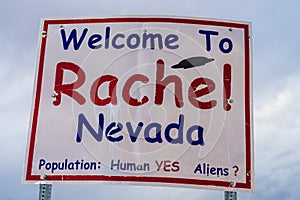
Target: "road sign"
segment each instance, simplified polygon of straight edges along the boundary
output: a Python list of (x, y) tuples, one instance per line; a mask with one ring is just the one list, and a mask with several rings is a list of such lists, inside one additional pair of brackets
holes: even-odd
[(50, 183), (59, 182), (126, 182), (134, 184), (141, 184), (204, 188), (226, 190), (252, 190), (253, 164), (251, 86), (250, 23), (205, 19), (173, 17), (119, 17), (113, 18), (62, 19), (42, 19), (40, 44), (30, 128), (24, 181), (36, 183), (42, 180)]

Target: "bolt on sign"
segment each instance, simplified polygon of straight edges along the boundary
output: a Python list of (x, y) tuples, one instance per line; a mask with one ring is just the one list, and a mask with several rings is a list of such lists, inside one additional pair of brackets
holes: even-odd
[(25, 182), (33, 183), (44, 181), (51, 183), (60, 182), (126, 182), (132, 184), (187, 187), (238, 191), (253, 191), (253, 156), (251, 74), (251, 28), (250, 23), (192, 18), (170, 17), (138, 17), (58, 19), (42, 19), (37, 68), (24, 177)]

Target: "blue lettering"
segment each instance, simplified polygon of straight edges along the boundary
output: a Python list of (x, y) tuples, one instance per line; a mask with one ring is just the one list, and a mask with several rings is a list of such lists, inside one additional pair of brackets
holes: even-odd
[(216, 169), (217, 168), (213, 167), (209, 169), (211, 170), (209, 171), (211, 175), (216, 175)]
[(98, 34), (95, 34), (91, 36), (88, 41), (88, 46), (92, 49), (97, 49), (101, 48), (102, 45), (100, 44), (96, 45), (94, 44), (100, 41), (101, 41), (102, 37), (102, 36)]
[(198, 173), (202, 174), (201, 164), (198, 164), (195, 170), (194, 169), (194, 173), (200, 172)]
[(105, 49), (108, 49), (109, 47), (110, 32), (110, 27), (108, 27), (110, 26), (106, 27), (105, 42)]
[[(123, 125), (120, 123), (112, 122), (106, 129), (105, 133), (108, 140), (112, 142), (117, 142), (122, 140), (123, 138), (123, 136), (113, 137), (113, 135), (119, 132), (123, 129)], [(114, 130), (113, 127), (116, 127)]]
[(57, 168), (58, 170), (58, 163), (54, 162), (53, 161), (51, 169), (51, 173), (53, 173)]
[[(220, 41), (219, 46), (220, 50), (224, 53), (229, 53), (231, 52), (233, 48), (233, 44), (231, 40), (228, 38), (224, 38)], [(228, 45), (227, 49), (224, 48), (224, 44), (227, 43)]]
[[(144, 137), (145, 135), (145, 140), (150, 143), (156, 143), (154, 142), (162, 143), (161, 132), (161, 130), (162, 126), (158, 123), (151, 123), (145, 128)], [(155, 130), (155, 137), (153, 138), (150, 137), (150, 131), (153, 127)]]
[(201, 164), (200, 162), (194, 170), (194, 174), (198, 173), (201, 174), (208, 176), (218, 176), (216, 177), (224, 176), (228, 176), (229, 174), (229, 170), (228, 168), (218, 167), (210, 166), (210, 164), (206, 163)]
[(66, 35), (65, 29), (60, 29), (62, 41), (64, 50), (68, 50), (69, 47), (72, 41), (73, 41), (73, 44), (74, 50), (78, 50), (80, 47), (89, 29), (85, 28), (82, 33), (80, 37), (79, 41), (77, 41), (77, 34), (76, 29), (73, 29), (70, 34), (67, 40)]
[(39, 164), (39, 170), (41, 170), (41, 168), (45, 165), (46, 161), (44, 159), (40, 159)]
[(112, 45), (115, 49), (119, 49), (124, 48), (125, 45), (123, 44), (117, 44), (117, 39), (120, 38), (125, 38), (125, 35), (120, 33), (118, 34), (117, 34), (113, 37), (112, 41)]
[(116, 167), (116, 170), (119, 170), (120, 162), (120, 160), (117, 161), (117, 163), (114, 163), (114, 160), (111, 160), (111, 170), (115, 169), (113, 168)]
[[(183, 133), (184, 119), (184, 115), (182, 114), (179, 115), (179, 120), (178, 124), (176, 123), (172, 123), (167, 126), (165, 130), (165, 137), (168, 142), (174, 144), (183, 144)], [(172, 138), (170, 133), (171, 131), (171, 129), (177, 129), (178, 131), (177, 138)]]
[(209, 51), (211, 50), (211, 40), (210, 36), (213, 35), (217, 36), (219, 33), (215, 31), (199, 30), (200, 35), (201, 34), (205, 34), (206, 36), (206, 50)]
[[(199, 145), (204, 146), (203, 133), (203, 128), (201, 126), (195, 125), (193, 126), (191, 126), (187, 131), (187, 141), (192, 145)], [(197, 137), (198, 139), (194, 141), (192, 137), (192, 135), (193, 131), (197, 131)]]
[[(140, 37), (136, 34), (132, 34), (128, 36), (127, 41), (127, 46), (132, 49), (136, 49), (140, 44)], [(135, 45), (132, 41), (132, 38), (133, 40), (135, 37)]]
[(143, 123), (141, 122), (138, 123), (138, 126), (137, 126), (135, 131), (134, 132), (132, 126), (130, 122), (127, 122), (126, 125), (130, 138), (132, 142), (136, 142), (137, 138), (138, 138), (139, 134), (140, 133), (143, 126)]
[(51, 168), (51, 163), (47, 162), (49, 163), (46, 163), (45, 168), (46, 170), (50, 170)]
[[(164, 41), (162, 35), (158, 33), (152, 34), (154, 33), (148, 33), (146, 32), (141, 35), (134, 33), (127, 35), (120, 33), (111, 34), (112, 31), (110, 26), (106, 26), (103, 34), (94, 34), (87, 36), (89, 29), (85, 27), (79, 34), (75, 28), (70, 31), (68, 36), (65, 29), (60, 29), (63, 50), (69, 50), (72, 45), (74, 50), (79, 50), (82, 44), (86, 37), (88, 37), (86, 41), (87, 45), (90, 49), (99, 49), (103, 47), (108, 50), (111, 46), (116, 49), (121, 49), (125, 47), (125, 46), (131, 49), (136, 49), (140, 47), (140, 46), (144, 49), (148, 48), (153, 49), (163, 49), (165, 44), (165, 48), (172, 49), (178, 49), (179, 45), (175, 43), (180, 39), (176, 34), (169, 34), (165, 36)], [(207, 32), (206, 30), (205, 35), (206, 33), (207, 43), (210, 48), (210, 35), (213, 35), (214, 32)], [(201, 29), (198, 33), (202, 33)], [(225, 49), (225, 51), (229, 51), (229, 49)], [(229, 42), (224, 40), (224, 43)]]
[[(119, 142), (124, 139), (124, 135), (117, 135), (117, 133), (124, 133), (127, 131), (131, 142), (136, 142), (144, 126), (144, 122), (138, 122), (138, 125), (134, 128), (130, 122), (126, 122), (126, 127), (127, 129), (122, 132), (123, 128), (123, 123), (112, 122), (104, 129), (104, 114), (102, 113), (99, 114), (98, 123), (98, 130), (96, 131), (91, 125), (88, 121), (84, 114), (80, 113), (78, 116), (78, 122), (76, 138), (76, 142), (79, 143), (82, 141), (84, 126), (87, 130), (96, 141), (101, 142), (105, 132), (106, 139), (111, 142)], [(204, 146), (205, 145), (203, 137), (204, 128), (198, 125), (194, 125), (188, 128), (186, 134), (184, 134), (184, 115), (180, 113), (179, 118), (177, 123), (169, 123), (166, 127), (164, 131), (164, 135), (167, 142), (171, 144), (183, 144), (185, 136), (188, 143), (195, 146), (198, 145)], [(147, 125), (144, 130), (144, 138), (146, 142), (151, 143), (163, 143), (161, 132), (162, 134), (162, 125), (158, 123), (154, 122)], [(39, 168), (45, 165), (45, 160), (40, 159)]]
[(175, 49), (179, 48), (179, 45), (177, 44), (174, 45), (173, 43), (177, 42), (178, 40), (179, 39), (177, 35), (173, 34), (170, 34), (166, 36), (165, 41), (165, 46), (169, 49)]
[(103, 132), (104, 119), (104, 115), (102, 114), (103, 113), (99, 114), (99, 117), (98, 132), (95, 131), (89, 123), (83, 114), (81, 112), (78, 117), (78, 129), (76, 138), (76, 142), (80, 143), (82, 139), (83, 125), (85, 125), (85, 126), (92, 136), (99, 142), (102, 140)]
[(157, 39), (158, 43), (159, 49), (162, 49), (163, 48), (162, 37), (160, 34), (144, 33), (143, 35), (143, 39), (142, 46), (144, 49), (147, 48), (147, 40), (150, 40), (150, 49), (155, 49), (155, 39)]
[(228, 168), (224, 168), (224, 169), (223, 173), (224, 171), (224, 176), (228, 176), (229, 174), (229, 169)]

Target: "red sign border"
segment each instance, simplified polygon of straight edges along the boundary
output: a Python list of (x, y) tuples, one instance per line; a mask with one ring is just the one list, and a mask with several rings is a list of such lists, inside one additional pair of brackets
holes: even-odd
[[(149, 18), (137, 17), (128, 17), (124, 18), (101, 18), (79, 19), (48, 19), (44, 20), (43, 31), (47, 33), (49, 25), (58, 24), (56, 25), (73, 24), (105, 23), (136, 22), (150, 22), (194, 24), (216, 26), (221, 26), (231, 28), (239, 28), (244, 30), (245, 58), (245, 138), (246, 166), (246, 183), (237, 182), (233, 187), (231, 182), (225, 181), (202, 180), (196, 179), (161, 177), (150, 177), (128, 176), (116, 176), (94, 175), (48, 175), (46, 181), (50, 182), (61, 181), (89, 181), (138, 182), (158, 183), (181, 184), (190, 185), (213, 186), (226, 188), (231, 187), (233, 191), (236, 188), (249, 190), (253, 189), (252, 181), (253, 177), (252, 162), (252, 142), (251, 125), (252, 121), (251, 92), (251, 71), (250, 48), (250, 43), (249, 39), (250, 33), (250, 25), (246, 23), (242, 23), (219, 21), (197, 19), (154, 17)], [(41, 94), (42, 80), (44, 65), (46, 43), (47, 37), (42, 37), (41, 42), (36, 85), (35, 97), (30, 136), (26, 170), (25, 181), (45, 181), (40, 175), (32, 175), (32, 166), (38, 120), (40, 100)]]

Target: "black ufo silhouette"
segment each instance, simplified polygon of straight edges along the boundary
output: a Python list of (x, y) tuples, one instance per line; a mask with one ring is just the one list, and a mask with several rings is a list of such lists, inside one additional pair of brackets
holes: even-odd
[(213, 58), (209, 58), (201, 56), (197, 56), (199, 57), (192, 57), (185, 59), (181, 61), (177, 64), (172, 66), (171, 68), (177, 69), (181, 68), (186, 69), (195, 67), (202, 66), (210, 62), (214, 61), (214, 59)]

